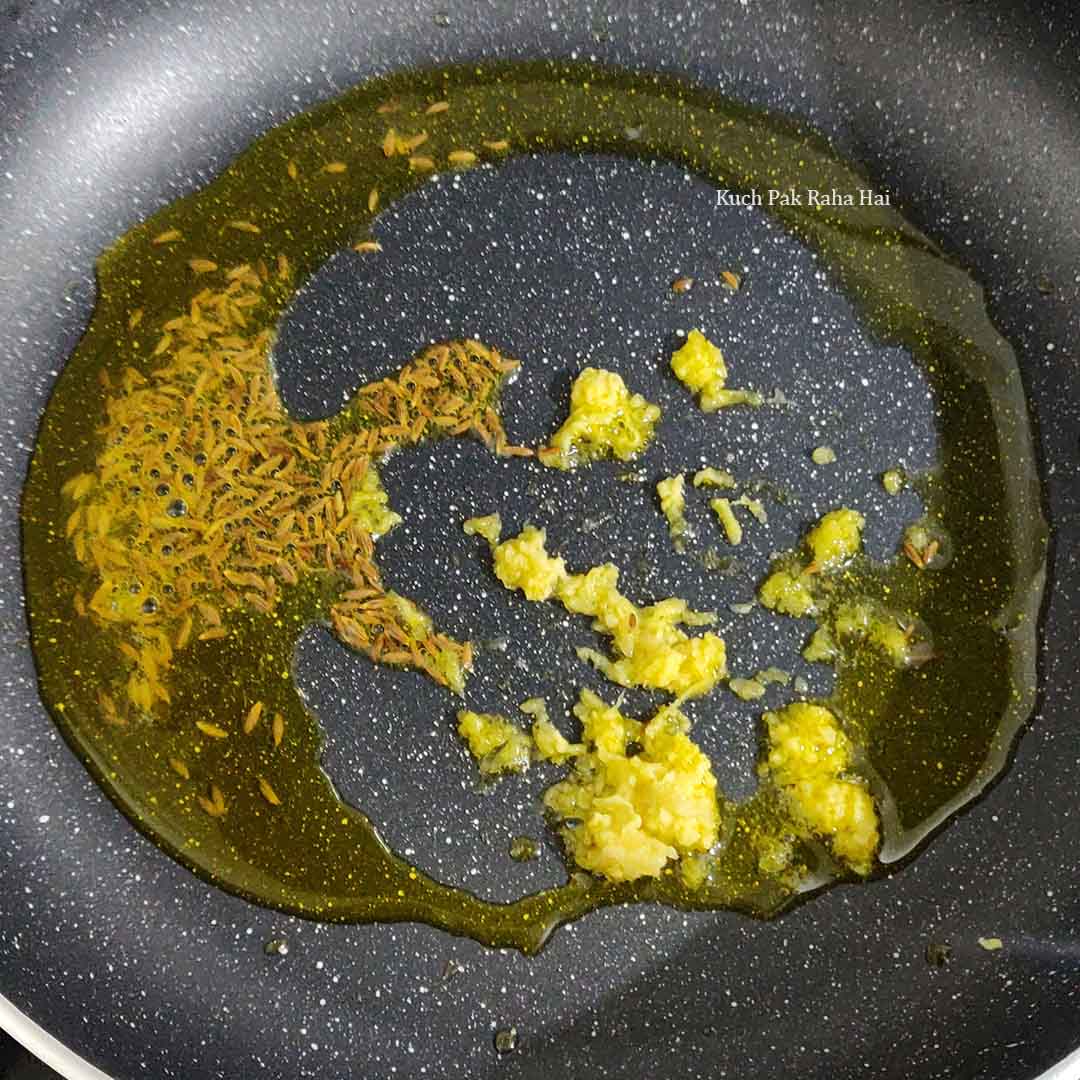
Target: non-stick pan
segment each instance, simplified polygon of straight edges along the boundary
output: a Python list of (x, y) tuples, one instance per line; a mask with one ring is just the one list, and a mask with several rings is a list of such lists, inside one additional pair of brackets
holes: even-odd
[[(2, 503), (0, 826), (0, 1022), (68, 1076), (132, 1077), (546, 1077), (1036, 1077), (1080, 1046), (1078, 726), (1075, 696), (1078, 498), (1080, 226), (1080, 21), (1072, 3), (825, 3), (755, 0), (727, 4), (339, 3), (57, 3), (13, 2), (0, 11), (0, 410)], [(643, 905), (604, 909), (557, 933), (539, 957), (488, 948), (421, 925), (332, 926), (271, 911), (209, 886), (158, 850), (102, 795), (40, 704), (24, 612), (18, 526), (20, 494), (38, 420), (58, 371), (85, 328), (94, 300), (93, 259), (123, 231), (175, 197), (202, 187), (260, 132), (378, 72), (464, 60), (564, 56), (674, 74), (812, 124), (986, 288), (989, 315), (1017, 351), (1031, 410), (1052, 541), (1036, 712), (1004, 779), (945, 827), (914, 862), (870, 885), (837, 888), (769, 922)], [(402, 238), (390, 290), (331, 265), (283, 327), (281, 369), (290, 409), (312, 416), (342, 396), (341, 374), (384, 343), (447, 336), (446, 319), (481, 321), (497, 312), (503, 332), (541, 340), (572, 367), (608, 318), (624, 329), (632, 315), (654, 340), (680, 323), (670, 312), (653, 325), (640, 295), (625, 283), (576, 294), (573, 264), (551, 275), (531, 250), (574, 235), (557, 218), (535, 219), (520, 193), (557, 195), (569, 169), (579, 195), (577, 223), (599, 235), (595, 266), (626, 255), (609, 225), (623, 220), (657, 233), (626, 280), (668, 281), (714, 248), (764, 251), (762, 278), (786, 265), (791, 294), (757, 319), (789, 319), (788, 351), (813, 341), (813, 259), (793, 240), (749, 217), (713, 217), (676, 169), (529, 161), (402, 208), (385, 224)], [(371, 668), (313, 632), (297, 655), (327, 733), (326, 768), (337, 785), (425, 867), (503, 900), (557, 872), (555, 847), (524, 869), (503, 857), (508, 836), (529, 826), (539, 788), (485, 797), (472, 788), (445, 726), (437, 755), (426, 743), (410, 754), (409, 731), (434, 731), (428, 698), (372, 682)], [(493, 205), (507, 216), (499, 236), (515, 250), (519, 282), (494, 255), (489, 295), (478, 269), (431, 253), (436, 229), (465, 236)], [(448, 488), (426, 527), (400, 539), (403, 566), (420, 566), (465, 498), (495, 497), (497, 486), (457, 496)], [(823, 309), (839, 352), (879, 349), (835, 292)], [(877, 403), (912, 448), (934, 437), (886, 381)], [(457, 598), (437, 573), (401, 579), (451, 618)], [(623, 533), (577, 507), (597, 556), (626, 544)], [(430, 283), (443, 274), (463, 273), (465, 309)], [(745, 769), (755, 753), (750, 725), (725, 753)], [(566, 390), (555, 378), (541, 429)], [(927, 963), (928, 945), (951, 947), (945, 963)], [(832, 418), (837, 444), (858, 418)], [(782, 359), (780, 346), (759, 351), (764, 366)], [(696, 253), (666, 237), (695, 236)]]

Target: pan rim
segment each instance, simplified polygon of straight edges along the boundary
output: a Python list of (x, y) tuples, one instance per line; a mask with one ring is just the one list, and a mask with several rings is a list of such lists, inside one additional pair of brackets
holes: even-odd
[[(77, 1048), (81, 1046), (91, 1052), (83, 1041), (84, 1037), (77, 1028), (70, 1028), (62, 1038), (71, 1040), (70, 1046), (53, 1038), (45, 1028), (40, 1028), (28, 1015), (0, 994), (0, 1027), (10, 1031), (20, 1043), (39, 1056), (69, 1080), (80, 1080), (84, 1077), (90, 1077), (94, 1080), (108, 1080), (120, 1074), (102, 1072), (79, 1055)], [(1042, 1074), (1043, 1080), (1080, 1080), (1080, 1051), (1067, 1056), (1061, 1061), (1050, 1067)], [(41, 1016), (37, 1002), (20, 991), (20, 1000), (32, 1014)], [(59, 1064), (46, 1058), (41, 1046), (50, 1042), (55, 1043), (53, 1049), (58, 1055)], [(13, 984), (10, 989), (13, 993), (16, 988)]]
[(112, 1076), (102, 1071), (40, 1025), (5, 996), (0, 993), (0, 1028), (39, 1060), (66, 1080), (115, 1080)]
[[(0, 993), (0, 1028), (44, 1064), (55, 1071), (65, 1080), (116, 1080), (113, 1076), (104, 1072), (69, 1047), (32, 1019), (5, 996)], [(1080, 1080), (1080, 1047), (1039, 1076), (1036, 1080)]]

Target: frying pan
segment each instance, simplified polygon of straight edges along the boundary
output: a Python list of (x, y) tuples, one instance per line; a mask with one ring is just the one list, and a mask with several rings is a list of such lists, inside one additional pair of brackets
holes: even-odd
[[(3, 1024), (69, 1076), (300, 1076), (597, 1076), (1022, 1077), (1080, 1073), (1066, 1058), (1080, 1044), (1076, 794), (1076, 606), (1077, 304), (1080, 282), (1080, 22), (1070, 5), (822, 5), (802, 2), (680, 5), (440, 3), (198, 3), (165, 7), (135, 3), (8, 6), (2, 19), (2, 348), (3, 686), (4, 747), (0, 759), (0, 986)], [(1039, 706), (1005, 779), (953, 821), (901, 872), (866, 886), (837, 888), (769, 923), (651, 906), (606, 908), (559, 932), (537, 958), (489, 948), (419, 925), (320, 925), (268, 910), (207, 886), (157, 850), (99, 792), (41, 707), (28, 643), (19, 563), (18, 499), (37, 423), (56, 373), (85, 327), (93, 302), (93, 259), (113, 238), (161, 205), (206, 183), (258, 133), (376, 72), (467, 59), (551, 55), (671, 72), (813, 124), (986, 286), (990, 316), (1017, 350), (1033, 417), (1053, 544), (1042, 635)], [(447, 876), (478, 868), (476, 888), (499, 900), (540, 879), (513, 877), (499, 845), (534, 812), (536, 789), (508, 795), (486, 837), (456, 835), (441, 825), (449, 799), (483, 802), (449, 765), (419, 766), (334, 701), (369, 695), (370, 668), (344, 659), (316, 634), (299, 646), (327, 728), (326, 767), (339, 787)], [(348, 321), (357, 297), (331, 267), (283, 332), (283, 349), (294, 347), (291, 408), (312, 413), (340, 397), (338, 347), (420, 331), (391, 302), (373, 323)], [(403, 257), (394, 280), (413, 289), (412, 315), (435, 304), (419, 285), (433, 270), (418, 239), (448, 206), (465, 214), (558, 180), (542, 171), (400, 210)], [(611, 183), (590, 172), (593, 204), (629, 216), (660, 189), (679, 200), (679, 177), (615, 169)], [(408, 697), (388, 690), (378, 699), (400, 732), (411, 714)], [(497, 1054), (492, 1035), (514, 1026), (519, 1038), (512, 1054)], [(948, 964), (928, 966), (926, 946), (951, 944)], [(319, 339), (328, 312), (341, 317), (343, 336)], [(613, 286), (592, 303), (640, 303)], [(778, 252), (814, 277), (794, 242)], [(680, 256), (659, 244), (651, 256), (664, 269)], [(837, 333), (862, 333), (837, 307)], [(521, 874), (553, 873), (552, 853)], [(1007, 947), (987, 954), (976, 939), (993, 935)]]

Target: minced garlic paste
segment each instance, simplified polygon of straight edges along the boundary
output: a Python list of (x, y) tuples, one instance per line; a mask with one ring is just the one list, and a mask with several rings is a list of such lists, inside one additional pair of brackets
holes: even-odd
[(518, 536), (493, 546), (495, 573), (504, 586), (509, 589), (520, 589), (529, 600), (540, 601), (552, 598), (561, 582), (567, 577), (564, 559), (548, 555), (545, 548), (545, 531), (527, 524)]
[(685, 495), (685, 477), (679, 474), (664, 478), (657, 483), (657, 492), (662, 511), (668, 523), (669, 535), (678, 548), (688, 531), (685, 515), (686, 500)]
[(531, 755), (531, 743), (528, 735), (518, 727), (502, 716), (463, 710), (457, 713), (459, 735), (465, 740), (472, 755), (477, 761), (481, 772), (487, 775), (495, 775), (506, 772), (524, 772), (528, 767)]
[(647, 724), (630, 719), (586, 689), (574, 710), (581, 723), (587, 751), (575, 757), (572, 774), (546, 791), (543, 802), (561, 823), (560, 834), (576, 864), (616, 882), (658, 876), (670, 860), (706, 851), (717, 842), (719, 829), (717, 786), (708, 758), (689, 737), (689, 721), (675, 706), (663, 706)]
[(736, 487), (736, 479), (730, 471), (710, 466), (699, 470), (694, 474), (693, 483), (695, 487), (715, 487), (729, 489)]
[(536, 756), (540, 759), (558, 765), (564, 764), (568, 760), (582, 752), (583, 748), (581, 744), (571, 742), (546, 718), (536, 718), (533, 723), (531, 733), (535, 746)]
[(830, 663), (838, 657), (838, 649), (827, 626), (819, 626), (812, 634), (802, 651), (803, 658), (810, 662)]
[(880, 650), (896, 668), (905, 668), (925, 662), (929, 654), (928, 636), (924, 627), (918, 635), (919, 623), (896, 612), (890, 611), (879, 604), (866, 600), (860, 600), (839, 604), (833, 614), (833, 630), (836, 638), (842, 642), (863, 641)]
[(380, 478), (374, 465), (369, 464), (363, 478), (350, 494), (348, 501), (348, 510), (362, 528), (369, 532), (376, 539), (386, 533), (403, 519), (389, 505), (389, 498), (382, 486)]
[(696, 329), (689, 331), (685, 344), (671, 355), (671, 367), (676, 376), (691, 392), (699, 395), (699, 407), (706, 412), (712, 412), (724, 407), (740, 404), (760, 405), (762, 401), (761, 395), (755, 391), (726, 389), (727, 369), (721, 350)]
[(733, 505), (741, 506), (746, 508), (759, 524), (764, 525), (768, 525), (768, 515), (763, 504), (760, 500), (752, 498), (745, 493), (743, 493), (734, 501)]
[(701, 626), (715, 622), (715, 614), (694, 612), (683, 599), (669, 598), (642, 608), (618, 592), (618, 568), (611, 563), (595, 567), (584, 574), (568, 574), (563, 560), (547, 554), (543, 531), (527, 525), (519, 535), (493, 547), (495, 574), (508, 589), (520, 588), (530, 600), (558, 599), (568, 611), (593, 617), (593, 629), (612, 638), (614, 661), (585, 646), (577, 650), (579, 656), (595, 665), (604, 675), (623, 686), (658, 689), (689, 698), (707, 694), (727, 672), (724, 640), (711, 632), (691, 639), (680, 629), (680, 625)]
[(813, 616), (819, 623), (801, 653), (806, 661), (832, 663), (839, 655), (841, 645), (868, 645), (880, 652), (898, 669), (925, 664), (934, 654), (930, 631), (920, 619), (865, 597), (857, 597), (838, 602), (829, 587), (820, 587), (823, 577), (843, 568), (861, 551), (861, 535), (865, 522), (861, 514), (849, 508), (839, 508), (825, 514), (805, 536), (803, 546), (812, 561), (805, 563), (805, 554), (791, 553), (781, 558), (781, 568), (775, 569), (760, 586), (758, 596), (762, 605), (776, 612), (794, 617)]
[(811, 557), (810, 563), (797, 566), (789, 565), (773, 571), (759, 589), (759, 598), (763, 606), (786, 615), (801, 617), (815, 614), (819, 610), (814, 594), (815, 575), (838, 567), (858, 553), (861, 547), (861, 533), (865, 523), (863, 516), (854, 509), (840, 508), (825, 514), (806, 535), (804, 545)]
[(743, 529), (732, 508), (730, 500), (726, 498), (713, 498), (710, 502), (710, 506), (718, 518), (724, 530), (726, 538), (729, 544), (736, 546), (741, 543), (743, 535)]
[(537, 759), (559, 765), (563, 764), (571, 758), (585, 751), (584, 744), (570, 742), (550, 720), (545, 700), (538, 698), (531, 698), (521, 703), (519, 707), (525, 714), (533, 717), (531, 732), (534, 745), (534, 755)]
[(794, 617), (802, 617), (813, 614), (817, 609), (808, 579), (805, 575), (785, 570), (777, 570), (772, 573), (760, 587), (758, 595), (761, 604), (771, 610)]
[(890, 469), (882, 473), (880, 479), (882, 486), (887, 493), (894, 496), (900, 493), (903, 489), (905, 485), (905, 477), (903, 472), (898, 469)]
[(497, 512), (487, 515), (470, 518), (464, 521), (463, 530), (466, 535), (477, 535), (488, 541), (489, 544), (497, 544), (500, 538), (502, 527), (501, 517)]
[(860, 512), (847, 508), (839, 508), (825, 514), (805, 538), (805, 542), (811, 553), (814, 565), (819, 570), (833, 567), (857, 554), (861, 547), (861, 534), (866, 521)]
[[(503, 716), (460, 711), (458, 729), (484, 775), (525, 771), (532, 757), (557, 764), (573, 761), (571, 773), (546, 791), (543, 802), (558, 822), (563, 840), (576, 865), (617, 882), (659, 876), (670, 861), (706, 852), (717, 843), (720, 814), (716, 781), (708, 758), (689, 737), (689, 721), (675, 706), (663, 706), (647, 724), (628, 718), (585, 689), (573, 711), (582, 724), (582, 743), (570, 743), (548, 719), (546, 707), (540, 698), (522, 702), (522, 710), (534, 716), (532, 746), (523, 732)], [(687, 876), (704, 880), (706, 865), (686, 867)]]
[(761, 776), (775, 784), (785, 797), (796, 823), (808, 832), (826, 838), (835, 856), (857, 873), (870, 873), (879, 838), (878, 818), (872, 797), (864, 784), (848, 776), (852, 755), (851, 744), (831, 712), (823, 706), (799, 702), (765, 715), (768, 744), (766, 757), (759, 770)]
[(550, 440), (548, 446), (540, 449), (537, 455), (542, 464), (566, 470), (595, 458), (614, 457), (626, 462), (640, 453), (651, 440), (660, 415), (660, 408), (646, 400), (642, 395), (630, 392), (620, 375), (611, 371), (588, 367), (575, 379), (571, 391), (569, 416)]

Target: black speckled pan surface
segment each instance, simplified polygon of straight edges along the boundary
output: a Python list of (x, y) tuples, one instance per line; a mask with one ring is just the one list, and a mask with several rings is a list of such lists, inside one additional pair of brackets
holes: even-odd
[[(114, 1078), (149, 1077), (601, 1077), (1036, 1077), (1080, 1045), (1080, 825), (1077, 814), (1080, 719), (1076, 693), (1080, 415), (1080, 19), (1071, 5), (946, 4), (844, 5), (750, 1), (719, 5), (401, 3), (223, 3), (10, 4), (0, 12), (0, 701), (0, 994)], [(37, 421), (55, 375), (85, 325), (93, 300), (92, 260), (110, 241), (154, 209), (206, 182), (257, 134), (373, 73), (470, 58), (569, 55), (682, 75), (814, 124), (987, 287), (990, 314), (1018, 353), (1032, 406), (1053, 536), (1038, 712), (1005, 779), (950, 825), (900, 874), (865, 887), (837, 889), (771, 923), (652, 907), (607, 909), (559, 932), (539, 958), (491, 950), (422, 926), (330, 927), (279, 915), (207, 887), (145, 840), (101, 794), (40, 707), (27, 639), (19, 561), (18, 500)], [(396, 244), (378, 280), (330, 264), (294, 312), (279, 349), (287, 403), (300, 414), (337, 402), (362, 353), (401, 361), (426, 338), (455, 335), (458, 324), (532, 343), (539, 370), (619, 351), (633, 365), (635, 329), (649, 342), (702, 314), (723, 325), (761, 381), (799, 397), (798, 371), (778, 366), (788, 352), (852, 367), (838, 402), (809, 399), (803, 438), (841, 442), (845, 412), (892, 416), (891, 445), (927, 454), (933, 446), (926, 408), (835, 292), (820, 286), (809, 254), (772, 224), (737, 213), (715, 214), (705, 193), (675, 170), (596, 160), (577, 165), (536, 160), (430, 187), (386, 216)], [(427, 870), (498, 900), (547, 881), (558, 867), (552, 850), (524, 869), (503, 857), (508, 836), (534, 825), (535, 784), (479, 800), (447, 733), (427, 722), (408, 754), (396, 742), (410, 715), (434, 710), (426, 685), (407, 701), (405, 686), (311, 633), (297, 660), (328, 737), (325, 766), (344, 796), (362, 806)], [(452, 538), (419, 527), (396, 536), (391, 581), (467, 627), (490, 609), (454, 571)], [(761, 277), (784, 282), (783, 298), (733, 314), (718, 289), (677, 315), (648, 297), (725, 244), (758, 258)], [(418, 514), (440, 522), (477, 510), (499, 485), (469, 490), (471, 448), (445, 455), (458, 490), (443, 485)], [(429, 264), (430, 237), (448, 231), (491, 255), (491, 291), (476, 267)], [(579, 540), (589, 559), (628, 549), (611, 522)], [(753, 749), (750, 724), (726, 749), (734, 777), (747, 771)], [(386, 473), (404, 492), (427, 459), (400, 457)], [(569, 252), (555, 269), (534, 258), (541, 236)], [(931, 969), (923, 956), (928, 941), (952, 944), (949, 964)], [(823, 508), (845, 492), (843, 469), (816, 490)], [(762, 440), (750, 431), (722, 451), (760, 455)], [(514, 1025), (516, 1051), (498, 1057), (492, 1035)], [(859, 357), (888, 374), (859, 389)], [(430, 556), (439, 572), (411, 577), (412, 567)], [(1001, 936), (1003, 951), (983, 952), (978, 937)], [(572, 188), (577, 222), (557, 209)], [(287, 956), (265, 953), (273, 939), (288, 941)], [(622, 279), (592, 288), (594, 270)], [(585, 507), (566, 513), (567, 536)], [(646, 244), (622, 235), (649, 228)]]

